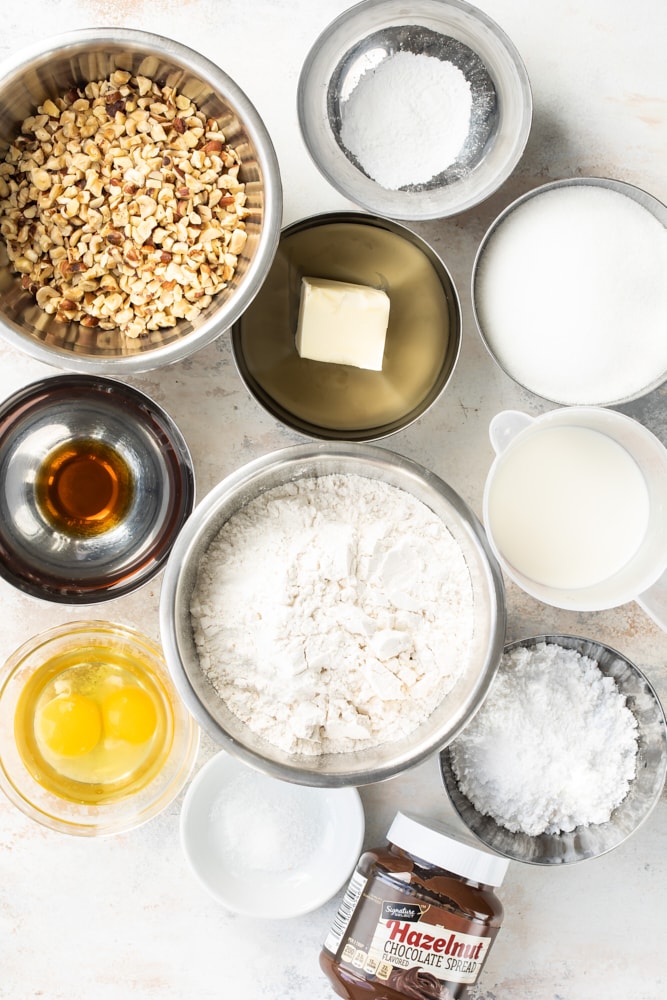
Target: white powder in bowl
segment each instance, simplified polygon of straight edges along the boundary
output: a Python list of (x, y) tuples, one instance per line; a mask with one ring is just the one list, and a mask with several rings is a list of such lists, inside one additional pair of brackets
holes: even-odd
[(462, 71), (451, 62), (422, 54), (398, 51), (364, 74), (341, 109), (341, 141), (369, 176), (384, 188), (392, 190), (428, 182), (455, 162), (468, 136), (472, 106), (471, 87)]
[(202, 669), (230, 710), (254, 731), (282, 750), (313, 755), (358, 750), (405, 737), (430, 715), (467, 669), (474, 628), (473, 588), (463, 552), (443, 522), (428, 507), (403, 490), (364, 476), (339, 474), (299, 480), (271, 489), (248, 503), (225, 523), (203, 557), (191, 601), (191, 618)]
[(667, 230), (647, 209), (623, 193), (593, 185), (565, 186), (545, 191), (519, 205), (497, 226), (481, 255), (475, 283), (475, 303), (482, 332), (493, 354), (506, 372), (526, 388), (550, 400), (566, 404), (610, 404), (639, 394), (667, 375)]
[(623, 801), (636, 771), (637, 722), (612, 678), (604, 676), (595, 661), (554, 643), (540, 643), (531, 648), (519, 646), (504, 655), (490, 691), (479, 712), (450, 747), (451, 763), (459, 787), (477, 810), (511, 831), (533, 835), (571, 831), (578, 826), (608, 821), (615, 807)]

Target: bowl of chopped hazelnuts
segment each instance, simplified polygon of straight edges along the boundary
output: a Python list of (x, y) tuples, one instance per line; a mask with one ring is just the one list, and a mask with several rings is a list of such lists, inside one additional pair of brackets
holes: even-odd
[(0, 335), (36, 359), (64, 369), (111, 375), (154, 369), (190, 355), (228, 329), (254, 298), (272, 262), (279, 236), (282, 208), (280, 175), (272, 142), (258, 113), (240, 88), (217, 65), (180, 43), (135, 29), (83, 29), (41, 41), (8, 59), (0, 74)]

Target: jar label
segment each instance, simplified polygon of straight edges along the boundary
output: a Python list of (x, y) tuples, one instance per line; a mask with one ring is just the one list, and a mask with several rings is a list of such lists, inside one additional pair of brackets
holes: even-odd
[[(469, 933), (475, 927), (474, 923), (438, 905), (415, 900), (375, 878), (366, 878), (355, 872), (323, 946), (359, 978), (386, 984), (400, 994), (423, 998), (461, 995), (461, 984), (470, 984), (476, 981), (496, 933), (495, 929), (485, 927), (486, 934)], [(449, 993), (442, 990), (449, 985)]]

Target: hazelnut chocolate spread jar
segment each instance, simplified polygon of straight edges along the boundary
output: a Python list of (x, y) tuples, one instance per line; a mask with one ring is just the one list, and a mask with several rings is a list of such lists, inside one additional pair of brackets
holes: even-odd
[(468, 986), (476, 982), (502, 921), (503, 908), (494, 891), (504, 878), (509, 862), (505, 859), (449, 837), (436, 822), (398, 813), (389, 829), (387, 847), (367, 851), (361, 856), (323, 947), (319, 961), (337, 994), (347, 1000), (453, 1000), (466, 996)]

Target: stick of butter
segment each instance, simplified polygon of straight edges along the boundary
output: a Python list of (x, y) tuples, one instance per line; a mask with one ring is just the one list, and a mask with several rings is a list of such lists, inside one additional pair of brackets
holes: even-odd
[(319, 361), (342, 364), (378, 371), (382, 369), (385, 340), (389, 317), (390, 299), (384, 291), (367, 286), (323, 278), (305, 277), (302, 280), (300, 306), (296, 339), (296, 348), (301, 357)]

